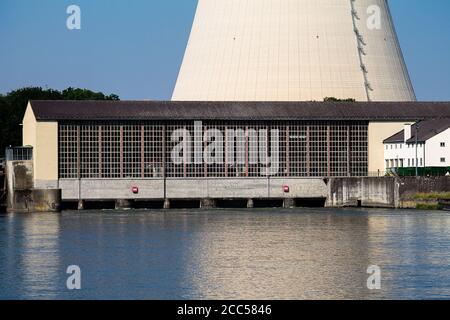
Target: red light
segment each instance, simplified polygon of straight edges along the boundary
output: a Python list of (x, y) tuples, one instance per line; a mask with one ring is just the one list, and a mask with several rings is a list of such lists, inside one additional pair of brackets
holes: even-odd
[(290, 191), (290, 187), (288, 185), (284, 185), (283, 187), (283, 191), (286, 193), (289, 193)]
[(134, 186), (133, 188), (132, 186), (132, 193), (134, 194), (138, 194), (139, 192), (139, 191), (138, 187)]

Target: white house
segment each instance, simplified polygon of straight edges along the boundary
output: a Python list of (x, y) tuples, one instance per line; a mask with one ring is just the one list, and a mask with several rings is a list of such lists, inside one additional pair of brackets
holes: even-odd
[(419, 122), (415, 124), (405, 124), (404, 128), (405, 129), (384, 140), (384, 156), (386, 169), (424, 167), (450, 167), (450, 119), (434, 119)]

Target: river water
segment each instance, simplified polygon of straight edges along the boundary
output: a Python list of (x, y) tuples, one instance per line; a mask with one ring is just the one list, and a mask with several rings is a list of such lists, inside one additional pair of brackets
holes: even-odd
[[(149, 211), (100, 211), (66, 212), (60, 214), (0, 215), (0, 299), (411, 299), (450, 299), (450, 213), (440, 212), (343, 209), (275, 209), (225, 210), (210, 211), (194, 210)], [(80, 266), (81, 274), (81, 290), (68, 290), (66, 284), (68, 276), (67, 268), (72, 265)], [(381, 290), (368, 290), (367, 283), (369, 266), (378, 266), (381, 271)]]

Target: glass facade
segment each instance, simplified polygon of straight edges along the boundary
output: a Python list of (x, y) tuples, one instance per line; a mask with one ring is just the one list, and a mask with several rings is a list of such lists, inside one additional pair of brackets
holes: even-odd
[(125, 121), (123, 122), (60, 122), (59, 127), (59, 177), (63, 179), (79, 179), (174, 178), (249, 178), (274, 176), (275, 177), (335, 177), (368, 176), (368, 123), (357, 121), (269, 121), (185, 121), (137, 122)]

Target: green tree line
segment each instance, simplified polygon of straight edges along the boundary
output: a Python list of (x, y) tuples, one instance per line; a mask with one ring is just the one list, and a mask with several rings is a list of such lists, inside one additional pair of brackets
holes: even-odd
[(44, 89), (40, 87), (28, 87), (12, 91), (4, 95), (0, 94), (0, 157), (3, 157), (5, 148), (9, 146), (18, 146), (22, 145), (22, 128), (21, 124), (29, 100), (119, 100), (119, 96), (114, 94), (106, 95), (100, 92), (96, 92), (86, 89), (72, 88), (70, 87), (64, 90), (60, 91), (52, 89)]

